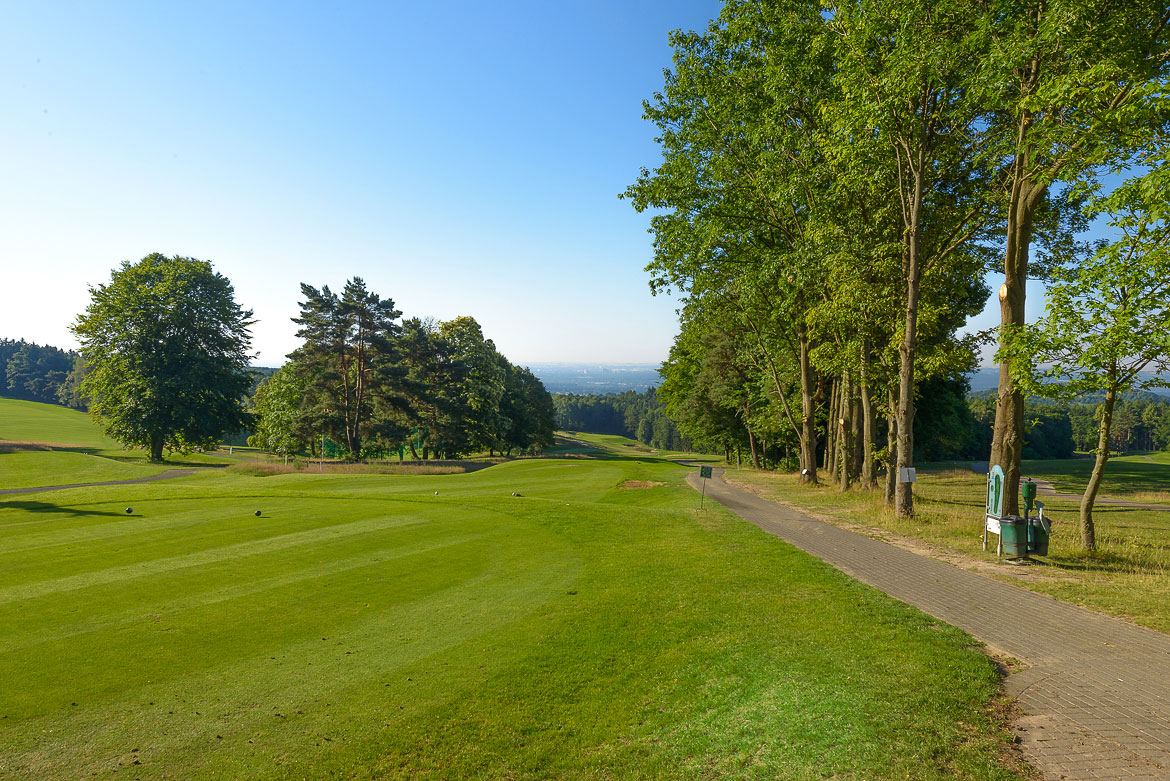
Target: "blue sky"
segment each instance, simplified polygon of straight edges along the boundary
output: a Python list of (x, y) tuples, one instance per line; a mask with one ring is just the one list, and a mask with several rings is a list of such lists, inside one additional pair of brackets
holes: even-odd
[(70, 347), (68, 325), (88, 301), (87, 285), (104, 282), (116, 263), (157, 251), (209, 259), (234, 282), (240, 303), (255, 310), (254, 344), (262, 364), (277, 364), (296, 344), (293, 323), (301, 281), (338, 288), (356, 274), (408, 314), (446, 318), (470, 313), (513, 361), (657, 362), (664, 359), (675, 329), (674, 301), (649, 296), (645, 272), (651, 245), (646, 220), (616, 195), (658, 157), (651, 126), (641, 120), (640, 102), (661, 86), (670, 29), (702, 27), (719, 10), (717, 1), (654, 0), (649, 2), (451, 2), (351, 4), (11, 4), (0, 37), (3, 142), (0, 249), (5, 281), (0, 293), (0, 335)]
[[(88, 302), (87, 285), (105, 282), (115, 264), (157, 251), (209, 259), (235, 283), (239, 303), (255, 310), (254, 345), (261, 365), (276, 365), (294, 346), (299, 282), (340, 288), (354, 274), (411, 316), (474, 316), (513, 362), (661, 362), (676, 330), (675, 300), (649, 295), (644, 268), (652, 252), (647, 219), (616, 198), (639, 172), (660, 160), (652, 126), (641, 119), (641, 102), (662, 85), (669, 30), (700, 28), (719, 11), (718, 0), (547, 0), (543, 2), (209, 3), (9, 4), (0, 34), (1, 177), (0, 336), (74, 347), (68, 325)], [(968, 325), (974, 331), (999, 324), (993, 291), (987, 310)], [(1029, 297), (1030, 320), (1039, 315), (1043, 294), (1036, 288)]]

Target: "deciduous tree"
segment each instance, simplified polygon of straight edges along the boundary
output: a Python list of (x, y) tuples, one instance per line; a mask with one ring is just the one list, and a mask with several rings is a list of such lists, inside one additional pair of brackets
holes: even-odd
[(133, 264), (127, 261), (113, 271), (109, 283), (91, 289), (91, 302), (72, 327), (90, 371), (82, 383), (82, 391), (91, 401), (91, 413), (104, 423), (108, 435), (125, 445), (147, 447), (151, 461), (161, 461), (164, 448), (177, 450), (214, 445), (223, 435), (240, 430), (248, 421), (242, 402), (252, 383), (248, 370), (251, 312), (238, 307), (230, 280), (214, 271), (210, 262), (179, 256), (169, 257), (154, 253)]

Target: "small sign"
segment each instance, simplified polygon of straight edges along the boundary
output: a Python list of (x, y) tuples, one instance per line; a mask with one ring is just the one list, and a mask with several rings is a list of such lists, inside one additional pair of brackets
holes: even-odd
[(1002, 515), (1003, 500), (1004, 474), (1001, 466), (997, 464), (992, 466), (988, 474), (988, 480), (986, 510), (986, 514), (998, 517)]
[(986, 529), (987, 531), (997, 535), (1001, 534), (1001, 522), (999, 517), (991, 515), (987, 515), (986, 518)]
[(916, 481), (916, 469), (912, 467), (903, 467), (899, 469), (899, 482), (904, 483), (912, 483)]
[(712, 467), (708, 466), (700, 466), (700, 478), (712, 478)]

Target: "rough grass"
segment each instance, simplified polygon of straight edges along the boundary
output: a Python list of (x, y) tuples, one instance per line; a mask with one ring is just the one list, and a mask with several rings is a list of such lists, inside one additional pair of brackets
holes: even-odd
[(286, 464), (266, 461), (244, 461), (228, 466), (229, 471), (258, 476), (286, 475), (304, 471), (332, 474), (428, 475), (438, 475), (464, 473), (490, 464), (475, 463), (470, 465), (450, 464), (392, 464), (338, 463), (314, 463), (299, 461)]
[[(1053, 524), (1049, 555), (1028, 568), (1004, 564), (996, 560), (993, 535), (989, 552), (981, 550), (986, 477), (964, 469), (917, 473), (915, 518), (899, 519), (885, 506), (881, 492), (841, 491), (828, 485), (814, 488), (798, 485), (797, 476), (728, 469), (727, 479), (771, 499), (795, 505), (834, 522), (862, 524), (877, 534), (892, 534), (937, 547), (939, 555), (957, 554), (961, 563), (1033, 590), (1123, 617), (1164, 633), (1170, 630), (1170, 512), (1099, 505), (1093, 510), (1099, 551), (1090, 555), (1079, 549), (1079, 498), (1040, 497)], [(1122, 488), (1156, 481), (1170, 485), (1170, 464), (1148, 464), (1156, 473), (1142, 466), (1107, 483), (1116, 497), (1125, 498)], [(1031, 461), (1025, 463), (1025, 475), (1046, 479), (1066, 478), (1065, 486), (1080, 471), (1066, 462)]]
[[(0, 670), (0, 777), (464, 777), (1009, 778), (1010, 739), (997, 712), (999, 673), (970, 638), (851, 579), (714, 506), (701, 514), (681, 467), (650, 460), (610, 457), (594, 460), (525, 460), (474, 473), (385, 479), (369, 475), (294, 473), (263, 477), (215, 469), (181, 480), (0, 498)], [(628, 480), (666, 483), (650, 491), (621, 490)]]

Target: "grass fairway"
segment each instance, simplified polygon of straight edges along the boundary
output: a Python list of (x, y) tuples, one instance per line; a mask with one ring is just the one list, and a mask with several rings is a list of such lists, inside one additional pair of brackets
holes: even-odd
[(0, 499), (0, 777), (482, 777), (1013, 778), (1001, 764), (1009, 737), (987, 708), (997, 697), (999, 674), (968, 636), (882, 596), (715, 507), (702, 514), (679, 466), (658, 461), (608, 456), (596, 459), (518, 461), (468, 474), (425, 476), (297, 474), (257, 477), (215, 469), (177, 481), (72, 490)]

